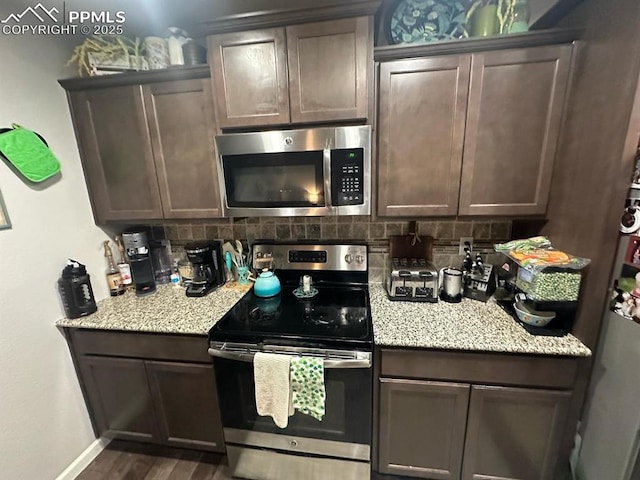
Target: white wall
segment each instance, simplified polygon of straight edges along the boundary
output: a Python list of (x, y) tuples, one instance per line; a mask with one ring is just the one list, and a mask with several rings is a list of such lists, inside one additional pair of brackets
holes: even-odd
[[(64, 91), (57, 83), (70, 52), (69, 39), (43, 36), (10, 37), (0, 34), (0, 128), (15, 122), (37, 131), (45, 137), (62, 166), (62, 179), (40, 190), (27, 186), (0, 160), (0, 188), (13, 226), (12, 230), (0, 230), (0, 477), (8, 479), (43, 480), (55, 478), (95, 439), (65, 340), (53, 323), (63, 315), (55, 284), (67, 258), (71, 256), (87, 265), (96, 297), (101, 298), (108, 294), (103, 276), (105, 264), (99, 245), (108, 237), (94, 225), (72, 125)], [(8, 14), (6, 5), (0, 3), (0, 19)]]

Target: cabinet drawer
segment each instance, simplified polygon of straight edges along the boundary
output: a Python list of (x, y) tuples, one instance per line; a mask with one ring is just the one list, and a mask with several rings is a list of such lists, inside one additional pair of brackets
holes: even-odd
[(569, 357), (529, 356), (525, 355), (478, 353), (472, 352), (467, 353), (442, 351), (402, 350), (383, 349), (381, 357), (381, 375), (388, 377), (455, 381), (471, 383), (481, 383), (501, 385), (515, 385), (557, 388), (572, 388), (575, 380), (577, 359)]
[(75, 350), (78, 355), (86, 354), (116, 356), (149, 359), (210, 363), (211, 360), (207, 352), (208, 346), (208, 339), (204, 336), (169, 335), (167, 334), (117, 332), (98, 330), (76, 329), (69, 329), (70, 338)]

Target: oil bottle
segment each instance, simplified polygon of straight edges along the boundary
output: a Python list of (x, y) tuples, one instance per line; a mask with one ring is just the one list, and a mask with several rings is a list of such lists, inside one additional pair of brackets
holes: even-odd
[(112, 252), (108, 240), (103, 242), (104, 248), (104, 253), (107, 260), (107, 266), (106, 275), (109, 291), (111, 296), (117, 296), (122, 295), (125, 291), (121, 274), (114, 261)]

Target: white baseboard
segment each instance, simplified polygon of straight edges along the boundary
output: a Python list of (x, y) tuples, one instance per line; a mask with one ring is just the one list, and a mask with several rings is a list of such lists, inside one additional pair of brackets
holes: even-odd
[(74, 480), (98, 455), (111, 441), (108, 439), (98, 438), (76, 458), (55, 480)]

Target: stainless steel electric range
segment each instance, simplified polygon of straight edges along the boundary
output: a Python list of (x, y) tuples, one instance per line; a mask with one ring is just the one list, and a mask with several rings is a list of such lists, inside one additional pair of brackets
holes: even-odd
[[(261, 480), (369, 479), (371, 474), (372, 402), (372, 367), (373, 335), (367, 282), (368, 268), (367, 246), (362, 244), (259, 243), (254, 245), (252, 254), (253, 266), (268, 265), (273, 266), (282, 286), (281, 294), (267, 299), (256, 297), (252, 289), (209, 331), (210, 353), (214, 361), (221, 413), (229, 463), (234, 477)], [(257, 415), (252, 361), (256, 351), (323, 358), (325, 367), (326, 413), (321, 422), (297, 411), (291, 418), (286, 429), (278, 428), (271, 418)], [(310, 276), (311, 288), (301, 289), (304, 275)]]

